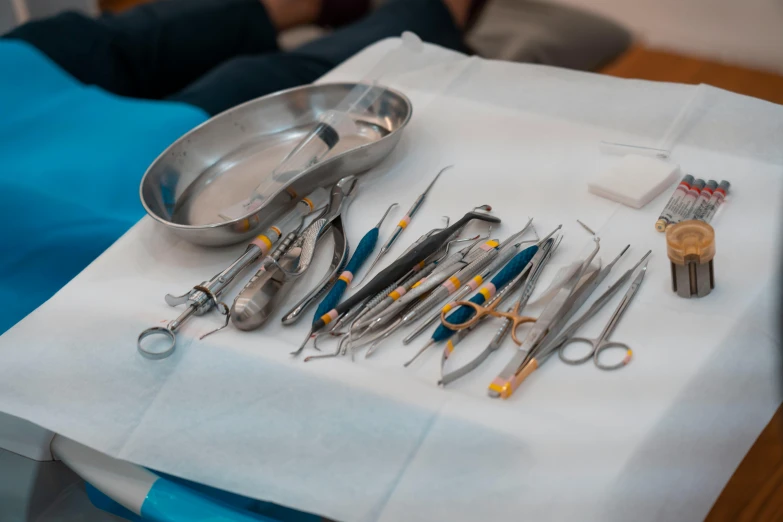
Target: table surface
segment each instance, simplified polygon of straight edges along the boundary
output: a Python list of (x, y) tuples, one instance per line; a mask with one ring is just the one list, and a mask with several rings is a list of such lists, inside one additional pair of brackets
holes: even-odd
[[(752, 521), (768, 521), (779, 520), (783, 511), (783, 405), (756, 441), (726, 486), (707, 517), (705, 522)], [(769, 73), (636, 46), (604, 69), (602, 73), (620, 77), (694, 84), (703, 83), (778, 103), (783, 103), (783, 76)]]

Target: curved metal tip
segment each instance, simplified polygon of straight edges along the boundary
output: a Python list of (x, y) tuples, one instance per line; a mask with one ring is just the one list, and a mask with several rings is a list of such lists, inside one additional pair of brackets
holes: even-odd
[(314, 336), (312, 330), (307, 336), (304, 341), (301, 345), (296, 351), (292, 352), (289, 354), (295, 357), (299, 356), (305, 348), (310, 339)]
[(425, 190), (422, 195), (425, 196), (428, 194), (441, 175), (446, 171), (454, 167), (454, 165), (450, 165), (440, 170)]
[(378, 223), (374, 228), (379, 229), (382, 225), (385, 220), (388, 216), (392, 209), (400, 205), (396, 202), (391, 205), (388, 208), (381, 218)]

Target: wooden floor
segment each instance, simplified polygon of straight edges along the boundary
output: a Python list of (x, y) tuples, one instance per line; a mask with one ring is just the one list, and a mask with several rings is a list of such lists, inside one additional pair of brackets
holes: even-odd
[[(736, 471), (715, 503), (705, 522), (773, 522), (783, 521), (783, 406), (780, 407), (767, 427), (761, 434)], [(614, 63), (603, 69), (603, 73), (620, 77), (694, 84), (704, 83), (735, 92), (783, 104), (783, 77), (777, 75), (670, 53), (635, 47)]]

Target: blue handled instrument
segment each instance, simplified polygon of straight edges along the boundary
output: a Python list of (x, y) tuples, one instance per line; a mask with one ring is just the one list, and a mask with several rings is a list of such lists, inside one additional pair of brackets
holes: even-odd
[[(377, 225), (364, 236), (358, 245), (353, 255), (344, 270), (316, 310), (313, 320), (313, 326), (325, 315), (336, 308), (349, 285), (352, 281), (355, 273), (359, 271), (375, 249), (378, 241), (380, 229), (384, 221), (394, 207), (398, 206), (398, 203), (393, 203), (386, 211)], [(305, 340), (301, 346), (293, 355), (298, 355), (305, 347), (309, 339), (313, 336), (315, 327), (308, 334)]]
[(453, 165), (444, 168), (438, 173), (428, 186), (423, 193), (419, 195), (406, 215), (400, 222), (390, 237), (383, 246), (365, 275), (365, 279), (371, 273), (373, 269), (380, 260), (390, 249), (410, 223), (412, 219), (419, 210), (430, 191), (443, 172), (453, 167)]
[(355, 276), (374, 251), (378, 241), (380, 228), (392, 209), (399, 205), (395, 202), (386, 211), (376, 226), (372, 229), (362, 238), (349, 262), (335, 284), (323, 300), (318, 307), (314, 316), (313, 323), (338, 305), (340, 300)]
[(433, 344), (447, 340), (463, 326), (466, 328), (475, 323), (474, 317), (482, 305), (494, 297), (498, 290), (503, 288), (522, 272), (528, 266), (539, 249), (538, 245), (534, 245), (515, 255), (497, 275), (488, 283), (484, 284), (468, 302), (477, 306), (475, 307), (462, 305), (452, 311), (448, 318), (448, 324), (458, 326), (454, 329), (443, 324), (439, 325), (426, 345), (421, 348), (412, 359), (405, 363), (406, 368)]

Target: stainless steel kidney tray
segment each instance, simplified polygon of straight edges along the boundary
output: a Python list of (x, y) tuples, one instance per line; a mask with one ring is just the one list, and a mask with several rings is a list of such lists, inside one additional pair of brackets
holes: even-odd
[(157, 158), (145, 173), (140, 186), (141, 202), (150, 216), (189, 242), (212, 247), (236, 243), (258, 234), (295, 205), (292, 195), (302, 197), (318, 187), (327, 187), (345, 176), (365, 172), (379, 163), (394, 149), (412, 115), (412, 103), (403, 93), (387, 88), (366, 112), (352, 115), (359, 133), (340, 140), (327, 157), (303, 172), (264, 201), (264, 205), (252, 214), (229, 222), (219, 215), (221, 210), (246, 200), (303, 137), (311, 131), (322, 114), (337, 106), (356, 85), (351, 83), (313, 85), (287, 90), (251, 101), (219, 114), (181, 137)]

